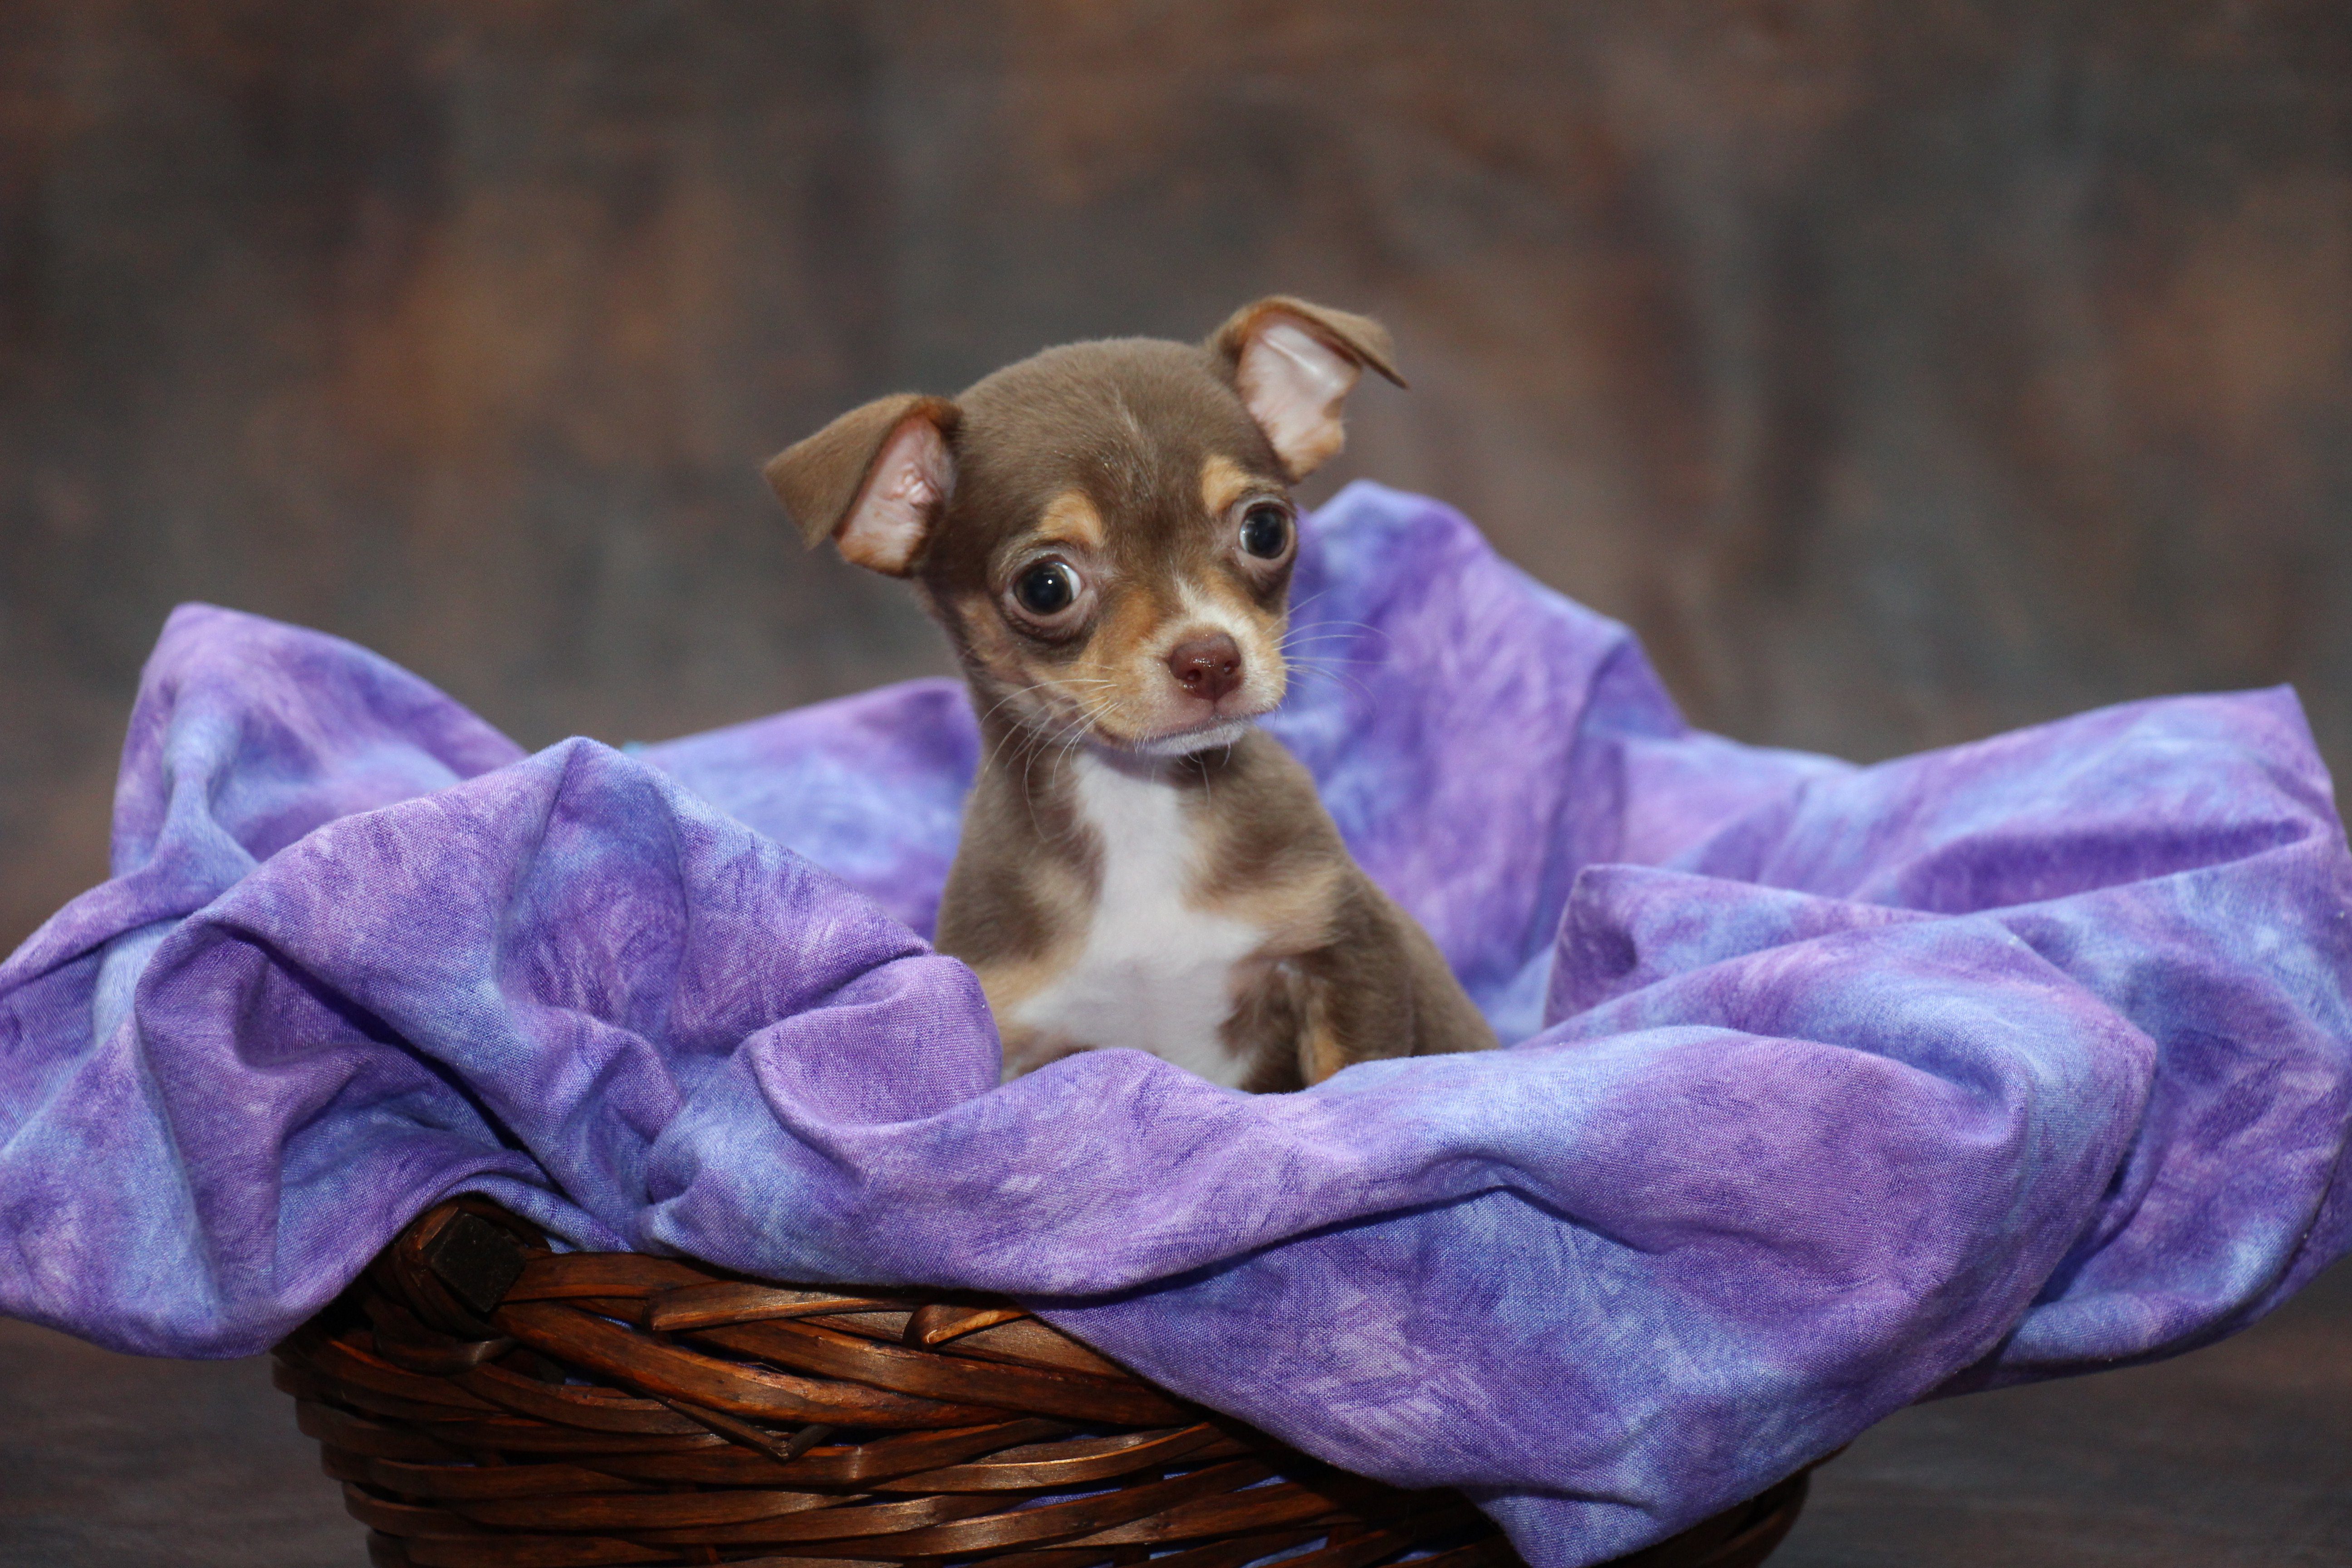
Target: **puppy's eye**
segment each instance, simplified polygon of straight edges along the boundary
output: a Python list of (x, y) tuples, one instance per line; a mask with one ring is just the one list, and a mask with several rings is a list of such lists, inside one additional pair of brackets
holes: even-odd
[(1271, 560), (1282, 556), (1288, 544), (1290, 527), (1288, 515), (1283, 508), (1267, 503), (1251, 507), (1242, 520), (1239, 536), (1242, 548), (1252, 556)]
[(1065, 563), (1051, 560), (1031, 567), (1015, 581), (1012, 595), (1019, 606), (1034, 617), (1049, 618), (1068, 608), (1076, 599), (1080, 586), (1075, 572)]

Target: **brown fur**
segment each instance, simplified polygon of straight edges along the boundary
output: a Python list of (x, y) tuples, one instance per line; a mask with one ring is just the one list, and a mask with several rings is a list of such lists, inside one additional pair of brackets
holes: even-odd
[[(1250, 508), (1292, 509), (1286, 486), (1340, 438), (1335, 410), (1357, 365), (1396, 378), (1385, 331), (1366, 319), (1276, 297), (1240, 310), (1202, 346), (1126, 339), (1054, 348), (984, 379), (954, 401), (902, 395), (865, 405), (771, 461), (767, 477), (809, 541), (870, 532), (891, 452), (929, 452), (945, 492), (900, 484), (926, 506), (881, 568), (911, 576), (963, 664), (980, 717), (984, 753), (940, 910), (937, 944), (978, 973), (1003, 1031), (1009, 1073), (1103, 1043), (1024, 1026), (1013, 1016), (1079, 958), (1103, 890), (1106, 847), (1082, 811), (1074, 781), (1084, 746), (1168, 791), (1192, 852), (1183, 887), (1170, 889), (1187, 918), (1241, 922), (1255, 945), (1232, 966), (1220, 1037), (1246, 1089), (1294, 1089), (1360, 1059), (1485, 1047), (1494, 1037), (1426, 934), (1355, 866), (1302, 765), (1246, 720), (1280, 700), (1292, 543), (1278, 560), (1259, 559), (1235, 542)], [(1274, 321), (1339, 382), (1290, 404), (1291, 426), (1255, 415), (1291, 362), (1249, 359), (1254, 337)], [(1213, 631), (1232, 637), (1242, 684), (1228, 696), (1206, 699), (1174, 678), (1188, 642)], [(1045, 559), (1065, 563), (1082, 587), (1063, 625), (1038, 622), (1013, 597), (1013, 584)], [(1212, 732), (1220, 743), (1149, 762), (1138, 752)]]

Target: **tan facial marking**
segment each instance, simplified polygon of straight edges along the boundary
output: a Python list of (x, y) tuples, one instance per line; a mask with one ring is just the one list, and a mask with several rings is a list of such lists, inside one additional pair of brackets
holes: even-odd
[(1137, 590), (1115, 596), (1072, 674), (1079, 680), (1100, 683), (1075, 688), (1108, 723), (1103, 727), (1125, 739), (1149, 724), (1151, 701), (1164, 675), (1156, 664), (1150, 648), (1165, 618), (1166, 610), (1150, 592)]
[[(1231, 583), (1213, 576), (1186, 584), (1187, 611), (1196, 617), (1234, 632), (1252, 661), (1279, 679), (1278, 640), (1286, 624), (1286, 611), (1279, 610), (1270, 618)], [(1252, 473), (1223, 455), (1213, 454), (1203, 460), (1201, 485), (1202, 501), (1211, 515), (1230, 521), (1229, 513), (1244, 497), (1280, 489), (1276, 481)], [(1282, 691), (1279, 682), (1271, 696), (1278, 700)]]
[(1162, 653), (1185, 637), (1205, 630), (1221, 630), (1233, 637), (1243, 654), (1248, 679), (1260, 700), (1270, 706), (1280, 701), (1287, 689), (1286, 663), (1281, 653), (1281, 639), (1286, 626), (1286, 610), (1278, 609), (1270, 616), (1231, 583), (1216, 576), (1188, 580), (1180, 585), (1181, 615), (1171, 622), (1161, 641)]
[(1178, 585), (1182, 615), (1229, 630), (1238, 630), (1234, 621), (1249, 627), (1265, 619), (1265, 614), (1239, 587), (1216, 575), (1185, 580)]
[(1245, 495), (1253, 491), (1275, 488), (1271, 481), (1251, 474), (1224, 455), (1213, 454), (1204, 460), (1202, 472), (1201, 489), (1203, 505), (1212, 516), (1221, 516)]
[(1047, 505), (1032, 537), (1039, 541), (1066, 542), (1080, 544), (1094, 552), (1103, 550), (1106, 536), (1103, 521), (1093, 503), (1083, 493), (1074, 489), (1062, 491)]

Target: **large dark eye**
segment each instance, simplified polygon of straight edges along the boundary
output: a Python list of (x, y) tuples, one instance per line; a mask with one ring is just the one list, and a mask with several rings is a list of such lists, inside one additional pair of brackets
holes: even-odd
[(1016, 580), (1012, 593), (1019, 606), (1032, 616), (1047, 619), (1068, 608), (1077, 597), (1078, 583), (1075, 573), (1066, 563), (1051, 560), (1031, 567)]
[(1289, 533), (1289, 517), (1285, 510), (1269, 502), (1251, 507), (1244, 516), (1240, 530), (1240, 542), (1245, 552), (1262, 559), (1275, 559), (1282, 555), (1287, 545)]

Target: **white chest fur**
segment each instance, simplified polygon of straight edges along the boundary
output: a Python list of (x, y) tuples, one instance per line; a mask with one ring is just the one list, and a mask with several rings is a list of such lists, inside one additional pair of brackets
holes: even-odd
[(1079, 816), (1098, 841), (1100, 887), (1083, 945), (1073, 963), (1013, 1010), (1015, 1021), (1049, 1036), (1096, 1047), (1129, 1047), (1150, 1052), (1220, 1084), (1237, 1087), (1251, 1064), (1227, 1052), (1220, 1031), (1234, 1008), (1234, 969), (1261, 946), (1266, 933), (1245, 922), (1193, 907), (1188, 896), (1197, 865), (1200, 837), (1179, 789), (1150, 774), (1082, 753), (1076, 761), (1076, 796)]

